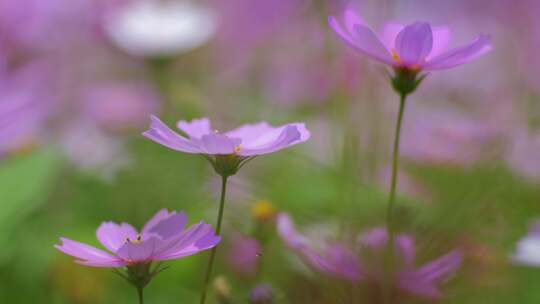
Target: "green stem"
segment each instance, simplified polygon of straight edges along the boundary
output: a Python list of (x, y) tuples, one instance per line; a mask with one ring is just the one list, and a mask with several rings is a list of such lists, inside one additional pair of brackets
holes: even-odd
[(388, 245), (392, 248), (391, 244), (393, 244), (395, 233), (392, 221), (393, 210), (395, 205), (395, 200), (397, 184), (397, 174), (399, 162), (399, 150), (402, 124), (404, 111), (405, 110), (406, 94), (401, 94), (399, 110), (395, 130), (395, 135), (393, 148), (392, 161), (391, 183), (389, 199), (388, 201), (386, 218), (388, 233)]
[(137, 288), (139, 303), (140, 304), (144, 304), (143, 293), (143, 288)]
[(387, 261), (388, 265), (385, 298), (385, 303), (391, 303), (391, 277), (394, 269), (394, 249), (395, 229), (393, 223), (393, 213), (395, 205), (395, 200), (397, 184), (397, 177), (399, 161), (399, 150), (402, 124), (406, 100), (406, 94), (400, 94), (400, 101), (399, 110), (396, 123), (392, 159), (391, 184), (389, 197), (386, 214), (386, 222), (388, 235), (387, 242)]
[[(205, 278), (203, 284), (200, 302), (200, 304), (204, 304), (206, 300), (208, 286), (211, 276), (215, 256), (217, 250), (217, 246), (212, 248), (207, 268)], [(216, 230), (216, 234), (220, 236), (225, 200), (226, 191), (227, 183), (227, 177), (223, 175), (222, 179), (221, 196), (218, 216)]]

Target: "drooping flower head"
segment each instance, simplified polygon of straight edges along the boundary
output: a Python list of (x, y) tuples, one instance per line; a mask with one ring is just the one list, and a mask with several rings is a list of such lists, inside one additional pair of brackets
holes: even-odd
[[(376, 228), (363, 233), (359, 236), (357, 244), (348, 244), (336, 242), (327, 244), (319, 250), (314, 247), (315, 242), (297, 232), (292, 221), (288, 215), (280, 214), (278, 218), (278, 231), (281, 237), (290, 248), (297, 252), (308, 265), (316, 271), (357, 283), (368, 281), (379, 285), (383, 284), (385, 277), (385, 255), (387, 247), (388, 234), (384, 228)], [(393, 288), (427, 298), (438, 298), (443, 295), (438, 286), (448, 279), (461, 264), (462, 256), (460, 250), (456, 250), (418, 267), (415, 262), (416, 251), (413, 236), (406, 234), (400, 234), (395, 237), (394, 243), (395, 261), (393, 276)]]
[(540, 267), (540, 220), (533, 223), (530, 230), (528, 234), (517, 243), (517, 248), (515, 254), (512, 256), (512, 260), (518, 263), (527, 265), (532, 266)]
[(144, 136), (171, 149), (183, 152), (202, 155), (210, 161), (217, 173), (223, 176), (234, 175), (242, 164), (259, 155), (268, 154), (308, 140), (311, 135), (303, 123), (291, 123), (274, 128), (265, 122), (254, 124), (247, 124), (227, 132), (222, 132), (212, 129), (209, 119), (203, 118), (190, 121), (179, 121), (176, 126), (188, 136), (182, 136), (172, 130), (156, 117), (152, 116), (152, 121), (150, 129), (143, 133)]
[(381, 35), (377, 35), (354, 10), (348, 9), (343, 14), (343, 26), (334, 15), (329, 18), (329, 22), (334, 31), (349, 45), (370, 58), (393, 67), (396, 74), (393, 80), (394, 89), (407, 94), (415, 90), (422, 78), (417, 77), (420, 71), (430, 71), (448, 69), (468, 62), (486, 53), (491, 50), (490, 35), (482, 34), (466, 45), (456, 48), (447, 50), (450, 39), (450, 31), (448, 27), (442, 26), (433, 26), (427, 22), (417, 22), (407, 25), (392, 23), (387, 24), (384, 28)]

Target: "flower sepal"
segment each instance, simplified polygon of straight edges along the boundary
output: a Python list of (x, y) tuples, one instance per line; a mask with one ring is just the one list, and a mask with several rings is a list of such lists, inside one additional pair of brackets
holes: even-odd
[(393, 89), (401, 95), (405, 96), (415, 91), (420, 84), (425, 78), (428, 74), (420, 74), (420, 70), (403, 67), (395, 67), (394, 70), (395, 74), (390, 76), (391, 82)]
[(225, 155), (217, 155), (211, 156), (207, 155), (203, 155), (212, 165), (216, 173), (225, 178), (236, 174), (241, 167), (250, 160), (255, 157), (245, 157), (234, 154), (227, 154)]
[(138, 289), (142, 289), (158, 274), (164, 270), (168, 268), (168, 266), (163, 266), (162, 263), (159, 263), (153, 267), (151, 262), (146, 263), (138, 263), (129, 265), (125, 267), (125, 271), (122, 271), (115, 268), (113, 272), (123, 278), (128, 282)]

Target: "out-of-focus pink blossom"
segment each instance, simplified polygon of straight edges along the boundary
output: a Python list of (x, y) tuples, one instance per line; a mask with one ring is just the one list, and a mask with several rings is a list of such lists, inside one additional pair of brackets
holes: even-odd
[(88, 89), (84, 97), (86, 109), (89, 116), (99, 126), (109, 130), (121, 131), (124, 130), (139, 130), (147, 123), (147, 119), (150, 114), (158, 111), (158, 98), (156, 93), (150, 88), (143, 83), (106, 83), (106, 84), (94, 86)]
[(228, 263), (232, 266), (235, 271), (243, 275), (251, 276), (255, 274), (257, 270), (257, 266), (260, 252), (261, 252), (261, 246), (259, 242), (255, 239), (244, 235), (236, 234), (232, 237), (229, 249), (227, 255), (227, 259)]

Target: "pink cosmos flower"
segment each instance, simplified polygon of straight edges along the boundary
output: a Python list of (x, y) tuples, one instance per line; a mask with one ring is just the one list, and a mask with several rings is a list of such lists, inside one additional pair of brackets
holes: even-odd
[(417, 71), (422, 70), (429, 71), (447, 69), (466, 63), (486, 53), (491, 50), (490, 35), (482, 34), (468, 44), (454, 49), (446, 50), (450, 39), (450, 29), (444, 26), (434, 26), (426, 22), (417, 22), (407, 25), (392, 23), (387, 24), (384, 28), (381, 35), (377, 35), (373, 30), (368, 27), (359, 15), (351, 9), (347, 9), (343, 16), (344, 28), (336, 17), (330, 16), (329, 22), (334, 31), (348, 44), (360, 52), (377, 61), (399, 68)]
[(310, 133), (306, 128), (304, 123), (291, 123), (274, 128), (265, 122), (244, 125), (228, 132), (222, 132), (212, 129), (209, 118), (196, 119), (191, 121), (179, 121), (176, 126), (188, 136), (182, 136), (172, 130), (159, 119), (153, 115), (150, 129), (143, 133), (144, 136), (160, 144), (177, 151), (203, 155), (211, 162), (218, 173), (222, 175), (234, 175), (243, 162), (256, 156), (271, 153), (305, 141), (309, 139)]
[[(292, 221), (288, 215), (280, 214), (278, 218), (278, 232), (287, 245), (299, 254), (307, 264), (317, 271), (357, 283), (367, 281), (381, 285), (385, 278), (384, 272), (385, 267), (384, 263), (388, 234), (384, 228), (375, 228), (360, 235), (357, 244), (332, 243), (325, 246), (320, 250), (316, 250), (311, 240), (297, 232)], [(439, 285), (450, 277), (461, 264), (462, 254), (459, 250), (455, 250), (445, 255), (418, 267), (415, 262), (415, 249), (414, 238), (407, 234), (400, 234), (395, 236), (395, 270), (393, 274), (393, 286), (397, 289), (428, 298), (439, 298), (443, 295), (439, 289)], [(359, 248), (358, 253), (354, 248)]]
[(216, 235), (211, 226), (202, 222), (185, 229), (187, 222), (187, 216), (183, 211), (179, 212), (162, 209), (144, 225), (142, 231), (138, 232), (134, 227), (127, 223), (118, 224), (111, 222), (103, 222), (97, 230), (97, 237), (103, 246), (108, 249), (110, 253), (88, 245), (65, 238), (60, 238), (62, 243), (54, 246), (59, 250), (76, 258), (76, 262), (83, 265), (97, 267), (113, 267), (134, 266), (142, 264), (148, 264), (154, 261), (162, 261), (182, 258), (215, 247), (220, 241), (220, 237)]

